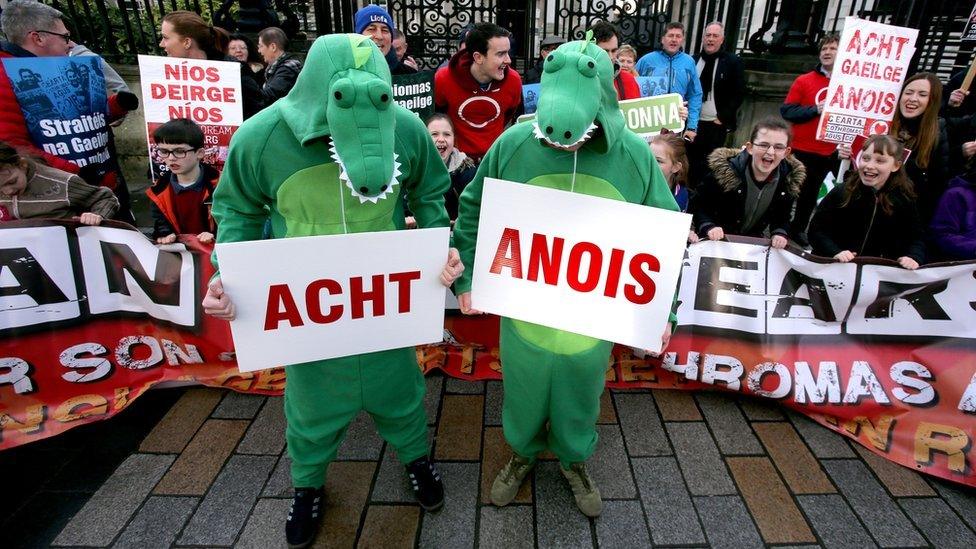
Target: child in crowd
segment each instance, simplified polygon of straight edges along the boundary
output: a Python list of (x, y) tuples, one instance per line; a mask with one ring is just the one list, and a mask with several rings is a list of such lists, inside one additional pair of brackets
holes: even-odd
[(935, 211), (930, 227), (930, 239), (937, 259), (954, 261), (976, 259), (976, 168), (954, 178), (949, 182), (948, 189), (941, 198)]
[(427, 128), (440, 156), (444, 162), (451, 177), (451, 188), (445, 196), (445, 205), (451, 220), (456, 220), (458, 213), (458, 203), (460, 194), (473, 178), (477, 170), (477, 166), (473, 160), (454, 146), (454, 127), (449, 117), (441, 112), (431, 116), (427, 122)]
[(895, 260), (904, 268), (914, 270), (923, 262), (923, 228), (915, 203), (915, 196), (911, 182), (901, 168), (905, 146), (894, 137), (887, 135), (873, 135), (867, 139), (856, 163), (856, 171), (852, 170), (842, 186), (837, 186), (828, 193), (816, 209), (809, 228), (809, 238), (814, 254), (834, 258), (841, 262), (848, 262), (858, 256), (880, 257)]
[(724, 239), (726, 234), (731, 234), (761, 238), (768, 234), (773, 248), (784, 249), (788, 242), (788, 227), (796, 196), (806, 177), (806, 168), (790, 154), (792, 137), (790, 127), (781, 119), (771, 117), (760, 121), (753, 127), (750, 139), (744, 148), (717, 148), (708, 158), (709, 172), (697, 186), (689, 204), (689, 212), (694, 213), (694, 223), (699, 235), (715, 241)]
[(109, 218), (116, 212), (119, 206), (118, 200), (109, 188), (89, 185), (78, 176), (43, 164), (22, 156), (10, 145), (0, 141), (0, 221), (36, 218), (71, 218), (79, 215), (81, 224), (98, 226), (104, 219)]
[(204, 156), (204, 135), (200, 127), (190, 119), (174, 119), (157, 128), (153, 134), (156, 152), (169, 170), (157, 178), (153, 186), (146, 191), (151, 203), (151, 211), (154, 223), (152, 236), (158, 244), (167, 244), (175, 242), (178, 234), (195, 234), (201, 243), (213, 242), (216, 226), (210, 214), (210, 198), (219, 178), (219, 172), (214, 168), (201, 162)]
[(621, 71), (625, 71), (636, 77), (639, 76), (635, 68), (637, 57), (637, 52), (635, 48), (627, 43), (618, 48), (617, 53), (617, 61)]
[[(658, 165), (661, 169), (681, 211), (686, 213), (689, 200), (689, 191), (687, 187), (688, 169), (689, 164), (684, 140), (677, 133), (664, 133), (652, 136), (650, 146)], [(695, 243), (699, 241), (698, 235), (693, 230), (689, 232), (688, 243)]]

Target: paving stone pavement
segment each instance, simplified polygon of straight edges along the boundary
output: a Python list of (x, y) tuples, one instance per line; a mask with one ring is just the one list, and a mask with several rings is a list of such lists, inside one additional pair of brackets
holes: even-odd
[[(930, 478), (883, 460), (837, 434), (801, 416), (762, 402), (721, 393), (698, 394), (667, 391), (609, 391), (602, 400), (598, 446), (588, 468), (605, 496), (604, 515), (592, 521), (577, 511), (570, 491), (552, 455), (543, 455), (524, 489), (511, 505), (498, 509), (487, 502), (490, 481), (507, 456), (500, 425), (502, 384), (445, 379), (436, 373), (428, 378), (426, 405), (432, 428), (432, 450), (447, 486), (447, 506), (437, 514), (425, 514), (413, 500), (395, 451), (379, 438), (368, 415), (357, 416), (327, 478), (325, 519), (314, 547), (619, 547), (686, 546), (737, 547), (976, 547), (976, 490)], [(56, 534), (32, 546), (159, 547), (285, 547), (283, 529), (291, 495), (281, 399), (244, 396), (216, 389), (188, 390), (85, 502), (71, 497), (46, 512), (65, 515)]]

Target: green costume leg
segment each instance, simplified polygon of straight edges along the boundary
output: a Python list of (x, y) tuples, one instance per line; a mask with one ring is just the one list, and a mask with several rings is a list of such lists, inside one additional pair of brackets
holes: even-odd
[(295, 487), (318, 487), (323, 485), (328, 464), (335, 459), (337, 451), (349, 424), (362, 407), (359, 357), (344, 358), (286, 366), (285, 411), (287, 422), (286, 436), (288, 453), (292, 461), (291, 466), (292, 479)]
[(606, 342), (602, 342), (593, 349), (578, 355), (555, 357), (560, 361), (550, 387), (550, 422), (548, 447), (558, 458), (563, 468), (568, 469), (571, 464), (585, 462), (596, 449), (598, 437), (596, 425), (599, 416), (600, 398), (605, 386), (605, 375), (612, 345)]
[(363, 376), (362, 380), (364, 407), (371, 415), (381, 436), (396, 449), (399, 460), (405, 465), (428, 454), (427, 419), (423, 403), (426, 386), (416, 359), (416, 351), (412, 347), (369, 354), (361, 356)]
[(503, 317), (500, 338), (500, 356), (502, 365), (503, 395), (502, 426), (505, 439), (516, 454), (532, 462), (546, 448), (548, 432), (546, 428), (549, 412), (549, 386), (552, 375), (551, 355), (525, 342), (506, 325), (511, 321)]
[(547, 448), (557, 456), (565, 469), (569, 464), (585, 461), (594, 451), (597, 443), (596, 422), (599, 415), (599, 400), (604, 387), (605, 373), (612, 344), (602, 341), (523, 322), (502, 319), (500, 347), (503, 372), (504, 397), (502, 418), (505, 438), (516, 454), (531, 459)]

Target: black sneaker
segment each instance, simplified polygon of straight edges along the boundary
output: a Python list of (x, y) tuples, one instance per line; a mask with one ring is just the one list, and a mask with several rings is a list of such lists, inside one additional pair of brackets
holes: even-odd
[(313, 541), (318, 530), (322, 511), (324, 492), (324, 487), (317, 488), (296, 488), (293, 502), (286, 523), (286, 536), (289, 549), (298, 549), (306, 547)]
[(436, 511), (443, 507), (444, 499), (444, 489), (439, 473), (427, 457), (422, 457), (407, 465), (407, 471), (415, 496), (422, 508), (429, 512)]

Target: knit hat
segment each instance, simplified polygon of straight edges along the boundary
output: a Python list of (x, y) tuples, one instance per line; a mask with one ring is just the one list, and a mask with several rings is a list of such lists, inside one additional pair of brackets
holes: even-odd
[(355, 32), (361, 34), (364, 29), (374, 22), (379, 22), (387, 25), (391, 33), (395, 30), (395, 24), (390, 14), (383, 8), (375, 4), (371, 4), (364, 7), (355, 13)]

